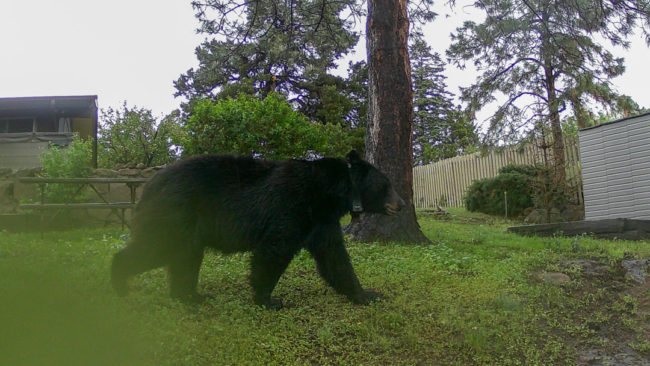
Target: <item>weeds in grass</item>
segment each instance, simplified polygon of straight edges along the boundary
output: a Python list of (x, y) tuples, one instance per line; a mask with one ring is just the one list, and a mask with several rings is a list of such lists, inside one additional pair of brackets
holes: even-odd
[[(561, 261), (578, 257), (598, 257), (605, 262), (620, 259), (626, 252), (642, 258), (650, 254), (649, 246), (631, 242), (598, 240), (590, 237), (525, 238), (503, 232), (511, 222), (451, 209), (452, 219), (440, 222), (423, 213), (419, 223), (434, 244), (417, 246), (398, 243), (347, 243), (351, 258), (363, 285), (385, 293), (385, 300), (368, 306), (355, 306), (326, 286), (318, 275), (312, 258), (305, 251), (296, 256), (273, 294), (284, 299), (285, 308), (276, 313), (252, 305), (248, 279), (248, 254), (223, 255), (208, 251), (201, 273), (200, 290), (215, 297), (200, 306), (185, 306), (168, 298), (165, 270), (150, 271), (133, 280), (131, 296), (119, 299), (112, 293), (107, 277), (111, 255), (124, 245), (124, 234), (115, 228), (46, 233), (44, 240), (36, 234), (0, 234), (0, 355), (1, 365), (64, 364), (212, 365), (217, 364), (258, 365), (316, 364), (321, 365), (433, 364), (450, 365), (552, 365), (573, 364), (579, 349), (585, 345), (604, 344), (601, 330), (613, 324), (637, 335), (642, 330), (633, 324), (639, 305), (633, 297), (616, 297), (607, 289), (598, 287), (585, 291), (589, 281), (580, 274), (580, 269), (558, 265)], [(559, 286), (538, 281), (532, 273), (542, 270), (562, 271), (572, 277), (571, 283)], [(649, 343), (637, 336), (628, 343), (635, 351), (648, 353)]]

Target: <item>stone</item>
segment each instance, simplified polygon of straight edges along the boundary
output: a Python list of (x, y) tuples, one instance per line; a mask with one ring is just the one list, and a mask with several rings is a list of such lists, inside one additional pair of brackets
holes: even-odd
[(585, 350), (580, 352), (576, 363), (577, 365), (604, 366), (616, 365), (617, 366), (650, 366), (650, 362), (642, 356), (628, 348), (614, 354), (604, 350), (593, 349)]
[(7, 197), (12, 198), (13, 198), (14, 186), (14, 182), (11, 180), (2, 180), (4, 181), (0, 181), (0, 199)]
[(132, 177), (141, 175), (140, 174), (140, 170), (135, 169), (131, 168), (127, 168), (123, 169), (120, 169), (118, 172), (119, 175), (122, 176)]
[(543, 281), (552, 284), (557, 285), (561, 285), (570, 281), (571, 281), (571, 278), (567, 275), (563, 273), (557, 272), (544, 272), (540, 274), (539, 273), (539, 278)]
[(630, 281), (636, 284), (641, 285), (645, 284), (647, 278), (647, 274), (645, 270), (650, 264), (650, 259), (636, 259), (634, 260), (623, 260), (621, 263), (626, 272), (625, 274), (625, 278)]
[(141, 171), (141, 175), (146, 178), (149, 178), (156, 174), (156, 172), (160, 169), (158, 169), (155, 167), (149, 167), (151, 168), (147, 168)]
[(580, 221), (584, 219), (584, 206), (580, 205), (569, 205), (563, 212), (566, 222)]
[(41, 173), (42, 172), (42, 168), (38, 167), (36, 168), (29, 168), (17, 170), (14, 175), (14, 176), (19, 178), (26, 177), (35, 177)]
[(118, 176), (118, 172), (114, 170), (108, 169), (99, 168), (94, 171), (94, 176), (98, 177), (109, 178), (117, 177)]
[(524, 223), (540, 224), (564, 222), (581, 221), (584, 217), (584, 207), (579, 205), (570, 205), (561, 211), (555, 208), (550, 209), (550, 216), (547, 210), (542, 208), (529, 208), (524, 211), (525, 216)]
[(4, 178), (8, 177), (12, 175), (13, 171), (11, 168), (0, 168), (0, 178)]
[(19, 203), (14, 199), (14, 182), (10, 180), (6, 180), (4, 181), (0, 181), (0, 213), (14, 213)]
[(575, 260), (562, 262), (561, 265), (566, 268), (577, 267), (579, 268), (583, 276), (592, 278), (597, 277), (602, 277), (608, 275), (611, 271), (611, 267), (598, 261), (594, 260), (586, 260), (582, 259), (580, 260)]

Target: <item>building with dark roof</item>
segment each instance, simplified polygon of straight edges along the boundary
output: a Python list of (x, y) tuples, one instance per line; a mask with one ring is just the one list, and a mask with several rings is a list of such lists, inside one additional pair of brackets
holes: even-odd
[(15, 169), (28, 168), (40, 166), (40, 154), (48, 149), (50, 145), (67, 146), (72, 140), (75, 133), (84, 139), (91, 139), (93, 143), (93, 166), (97, 166), (97, 141), (98, 119), (97, 96), (92, 94), (85, 96), (61, 96), (37, 97), (0, 98), (0, 168), (4, 167)]

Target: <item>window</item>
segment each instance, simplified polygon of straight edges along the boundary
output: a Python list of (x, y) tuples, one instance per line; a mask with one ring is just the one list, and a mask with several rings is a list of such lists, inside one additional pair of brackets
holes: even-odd
[(35, 132), (57, 132), (58, 130), (58, 121), (53, 117), (41, 117), (36, 120), (35, 127)]
[(8, 119), (0, 119), (0, 133), (15, 133), (32, 132), (34, 128), (34, 118), (10, 118)]

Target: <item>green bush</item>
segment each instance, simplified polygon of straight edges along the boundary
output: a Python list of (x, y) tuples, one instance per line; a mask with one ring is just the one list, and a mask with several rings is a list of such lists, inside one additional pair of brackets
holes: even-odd
[(516, 165), (510, 164), (500, 169), (499, 173), (496, 177), (476, 180), (468, 187), (464, 200), (467, 211), (476, 211), (489, 214), (498, 215), (505, 215), (505, 196), (504, 192), (507, 192), (508, 216), (513, 217), (521, 216), (526, 208), (533, 207), (533, 200), (534, 184), (537, 174), (537, 168), (530, 165)]
[(195, 104), (190, 117), (184, 127), (185, 133), (180, 142), (184, 155), (192, 155), (210, 153), (232, 153), (270, 159), (305, 158), (319, 155), (342, 156), (352, 148), (360, 145), (360, 138), (338, 125), (330, 124), (323, 125), (311, 122), (303, 115), (293, 110), (286, 99), (281, 94), (273, 93), (262, 100), (243, 94), (235, 98), (228, 98), (215, 102), (208, 100), (199, 101)]
[(129, 107), (125, 101), (121, 108), (117, 109), (110, 108), (101, 111), (98, 135), (98, 163), (100, 167), (112, 169), (117, 166), (143, 164), (147, 167), (167, 164), (177, 159), (177, 152), (174, 143), (180, 133), (179, 112), (175, 111), (160, 120), (154, 116), (151, 110), (135, 106)]
[[(90, 140), (82, 140), (76, 134), (73, 140), (68, 147), (62, 148), (55, 145), (50, 145), (49, 150), (41, 154), (40, 161), (43, 168), (42, 173), (42, 177), (55, 178), (81, 178), (89, 176), (92, 157), (92, 144)], [(45, 194), (48, 202), (70, 202), (74, 197), (79, 187), (73, 185), (57, 184), (47, 184)]]
[(499, 174), (504, 174), (508, 173), (521, 174), (532, 178), (536, 178), (539, 173), (539, 168), (533, 165), (513, 164), (509, 164), (499, 169)]

